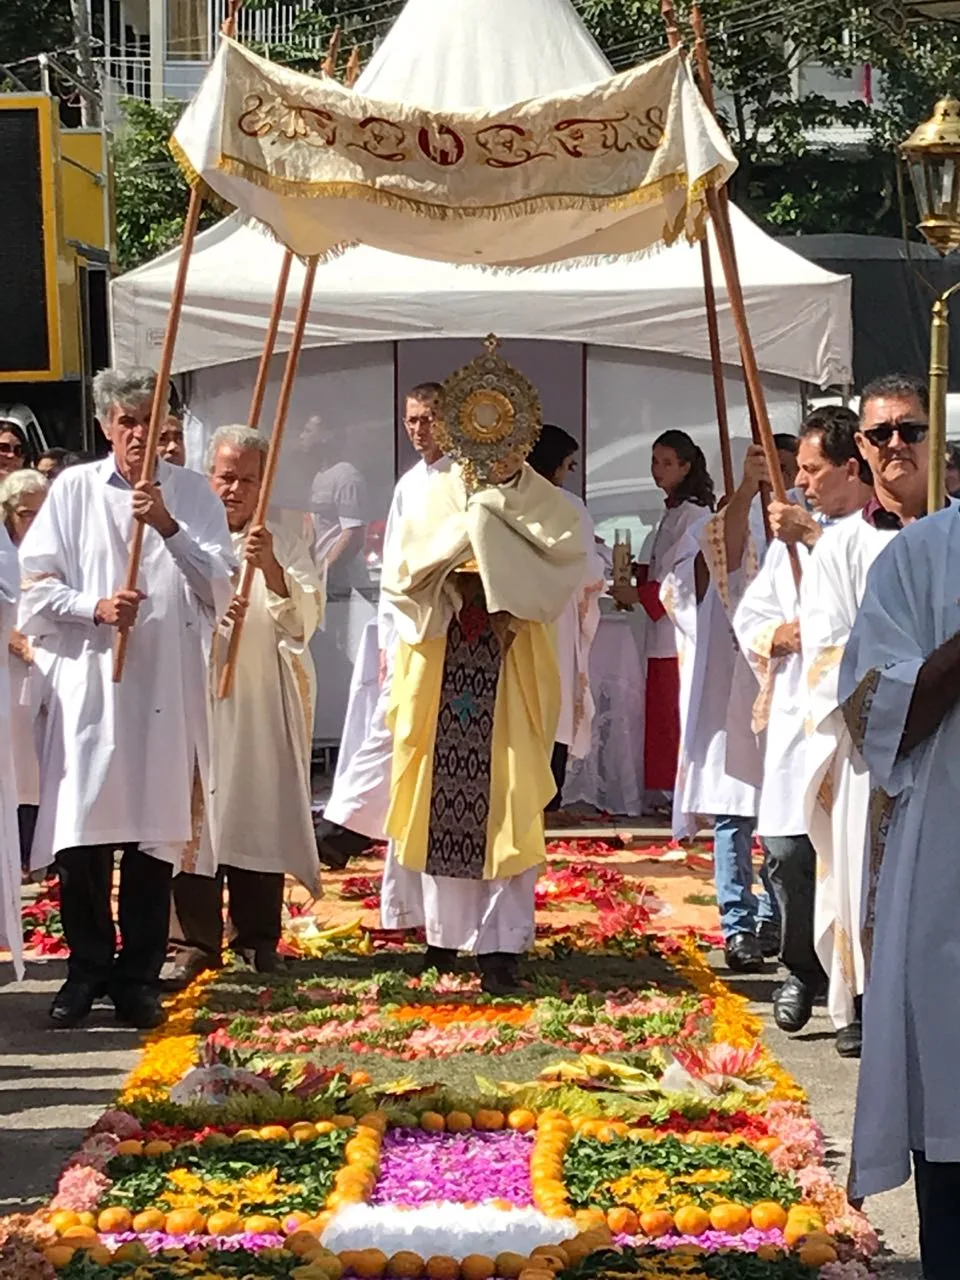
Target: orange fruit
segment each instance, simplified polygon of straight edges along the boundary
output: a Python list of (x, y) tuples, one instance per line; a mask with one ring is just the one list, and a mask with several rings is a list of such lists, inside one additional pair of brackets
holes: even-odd
[(351, 1073), (349, 1083), (355, 1086), (365, 1086), (372, 1083), (371, 1077), (366, 1071), (359, 1070)]
[(332, 1121), (320, 1121), (313, 1125), (318, 1136), (322, 1136), (335, 1131), (337, 1127)]
[(420, 1115), (420, 1128), (428, 1132), (443, 1132), (446, 1128), (446, 1122), (444, 1116), (436, 1112), (426, 1111)]
[(260, 1128), (258, 1132), (260, 1139), (270, 1141), (287, 1141), (290, 1137), (290, 1132), (285, 1126), (279, 1125), (267, 1125)]
[(709, 1213), (711, 1226), (716, 1230), (736, 1235), (741, 1234), (751, 1226), (751, 1215), (749, 1210), (742, 1205), (732, 1202), (723, 1202), (712, 1207)]
[(147, 1143), (143, 1148), (143, 1154), (148, 1157), (157, 1157), (172, 1152), (173, 1148), (172, 1144), (163, 1140), (154, 1140)]
[(285, 1241), (284, 1248), (288, 1251), (298, 1256), (303, 1256), (307, 1253), (316, 1249), (318, 1244), (318, 1238), (315, 1233), (302, 1229), (290, 1234)]
[[(352, 1271), (361, 1280), (379, 1280), (385, 1273), (388, 1263), (388, 1259), (385, 1253), (378, 1249), (373, 1248), (360, 1251), (354, 1257)], [(341, 1258), (345, 1266), (347, 1266), (345, 1260)]]
[(769, 1154), (778, 1149), (781, 1144), (781, 1140), (777, 1137), (772, 1135), (768, 1135), (757, 1140), (754, 1145), (756, 1149), (765, 1154)]
[(640, 1231), (649, 1238), (658, 1238), (671, 1232), (674, 1226), (673, 1215), (667, 1210), (649, 1210), (642, 1213), (639, 1218)]
[(476, 1112), (474, 1119), (475, 1127), (482, 1132), (489, 1132), (501, 1130), (506, 1122), (502, 1111), (490, 1109), (481, 1109)]
[(290, 1126), (289, 1133), (289, 1137), (298, 1142), (302, 1142), (313, 1141), (317, 1135), (317, 1131), (315, 1125), (307, 1121), (302, 1122), (298, 1122)]
[(397, 1280), (418, 1280), (423, 1275), (425, 1263), (422, 1257), (411, 1251), (399, 1251), (390, 1258), (387, 1264), (387, 1274)]
[(166, 1233), (173, 1235), (189, 1235), (203, 1233), (205, 1226), (205, 1221), (202, 1215), (195, 1210), (182, 1209), (174, 1211), (167, 1215), (165, 1225)]
[[(447, 1131), (454, 1133), (459, 1133), (468, 1131), (473, 1128), (473, 1118), (468, 1113), (461, 1111), (450, 1111), (446, 1117), (446, 1125)], [(437, 1255), (437, 1257), (442, 1257), (445, 1255)]]
[(518, 1280), (520, 1273), (527, 1267), (527, 1260), (524, 1256), (510, 1251), (498, 1254), (495, 1260), (496, 1274), (503, 1280)]
[(536, 1126), (536, 1117), (532, 1111), (522, 1108), (510, 1110), (506, 1118), (507, 1127), (517, 1132), (528, 1132)]
[(686, 1205), (677, 1210), (674, 1219), (677, 1232), (682, 1235), (700, 1236), (710, 1228), (710, 1216), (702, 1209), (693, 1205)]
[(119, 1142), (115, 1152), (119, 1156), (140, 1156), (144, 1154), (144, 1146), (143, 1142), (137, 1139), (130, 1139)]
[(548, 1269), (528, 1265), (520, 1274), (517, 1280), (553, 1280), (554, 1273)]
[(258, 1234), (275, 1233), (280, 1232), (280, 1222), (278, 1218), (265, 1215), (253, 1215), (243, 1220), (242, 1228), (245, 1232)]
[(246, 1128), (237, 1131), (232, 1140), (236, 1143), (240, 1143), (254, 1141), (259, 1141), (261, 1136), (259, 1131), (251, 1128)]
[(377, 1131), (382, 1135), (387, 1129), (389, 1118), (387, 1112), (380, 1110), (367, 1113), (359, 1118), (357, 1123), (359, 1128), (366, 1128)]
[(339, 1259), (344, 1266), (345, 1270), (351, 1274), (355, 1274), (355, 1266), (361, 1252), (360, 1250), (344, 1250), (337, 1255)]
[(607, 1224), (615, 1234), (636, 1235), (639, 1225), (638, 1215), (630, 1208), (623, 1206), (618, 1206), (607, 1212)]
[(531, 1253), (529, 1259), (530, 1265), (535, 1266), (545, 1264), (554, 1272), (562, 1271), (568, 1267), (570, 1262), (569, 1256), (561, 1246), (538, 1246)]
[(357, 1123), (353, 1116), (345, 1115), (333, 1116), (333, 1123), (336, 1128), (341, 1129), (351, 1129), (356, 1127)]
[(587, 1231), (594, 1227), (606, 1224), (606, 1218), (604, 1212), (599, 1209), (586, 1209), (577, 1211), (575, 1218), (576, 1225), (583, 1231)]
[(460, 1263), (452, 1257), (447, 1255), (434, 1255), (428, 1259), (425, 1265), (425, 1273), (428, 1280), (459, 1280), (460, 1272)]
[(134, 1216), (133, 1223), (133, 1230), (139, 1233), (145, 1233), (165, 1230), (166, 1217), (162, 1211), (155, 1209), (148, 1209)]
[(90, 1261), (100, 1266), (109, 1266), (113, 1259), (113, 1254), (111, 1250), (102, 1244), (95, 1244), (85, 1248), (86, 1255)]
[(44, 1256), (49, 1263), (57, 1269), (65, 1268), (72, 1259), (76, 1251), (75, 1248), (62, 1244), (57, 1244), (46, 1247), (43, 1251)]
[(75, 1212), (70, 1210), (57, 1210), (50, 1215), (49, 1223), (58, 1234), (73, 1226), (80, 1225), (79, 1215)]
[(210, 1235), (219, 1236), (229, 1236), (241, 1233), (244, 1229), (244, 1224), (239, 1215), (233, 1212), (222, 1211), (213, 1213), (207, 1221), (207, 1230)]
[(461, 1263), (461, 1270), (462, 1280), (492, 1280), (496, 1273), (496, 1265), (494, 1259), (484, 1255), (472, 1254), (464, 1258)]
[(93, 1243), (97, 1243), (99, 1239), (97, 1232), (95, 1228), (82, 1225), (77, 1225), (66, 1228), (62, 1234), (63, 1241), (69, 1241), (78, 1246), (85, 1241)]
[(752, 1207), (750, 1215), (752, 1224), (756, 1229), (763, 1231), (774, 1229), (782, 1230), (786, 1225), (788, 1219), (786, 1211), (778, 1203), (771, 1201), (763, 1201), (756, 1204)]
[(97, 1222), (97, 1227), (100, 1232), (111, 1233), (128, 1232), (132, 1226), (132, 1215), (128, 1209), (121, 1207), (108, 1207), (100, 1213)]

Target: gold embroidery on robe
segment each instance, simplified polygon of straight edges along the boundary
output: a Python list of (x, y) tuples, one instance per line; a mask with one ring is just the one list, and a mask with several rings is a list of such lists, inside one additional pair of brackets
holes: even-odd
[(810, 690), (815, 689), (825, 676), (837, 666), (842, 659), (845, 646), (841, 645), (835, 645), (824, 648), (811, 664), (807, 674), (807, 683)]
[(879, 684), (881, 673), (877, 668), (867, 672), (854, 691), (841, 705), (843, 716), (857, 750), (862, 752), (867, 730), (869, 717), (875, 695)]

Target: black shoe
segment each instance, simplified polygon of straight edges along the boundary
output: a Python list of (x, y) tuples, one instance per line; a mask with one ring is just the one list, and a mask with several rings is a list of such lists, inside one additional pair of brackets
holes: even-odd
[(740, 932), (730, 937), (725, 943), (725, 958), (727, 966), (731, 971), (742, 973), (760, 972), (764, 967), (764, 960), (756, 935)]
[(758, 926), (756, 934), (761, 953), (764, 958), (771, 959), (779, 957), (782, 943), (780, 926), (770, 921), (763, 921)]
[(97, 984), (89, 983), (74, 979), (68, 979), (54, 997), (49, 1010), (49, 1017), (53, 1027), (59, 1029), (70, 1029), (81, 1025), (89, 1015), (98, 991)]
[(848, 1059), (857, 1059), (861, 1058), (862, 1040), (862, 1025), (860, 1021), (856, 1020), (838, 1031), (836, 1035), (836, 1050), (839, 1056)]
[(208, 953), (197, 948), (187, 948), (178, 953), (171, 964), (165, 967), (157, 984), (157, 988), (162, 992), (178, 992), (187, 988), (202, 972), (221, 968), (221, 961)]
[(118, 1022), (143, 1030), (153, 1030), (165, 1022), (166, 1016), (157, 993), (148, 986), (126, 988), (121, 992), (115, 991), (112, 997)]
[(507, 953), (489, 953), (477, 957), (481, 975), (481, 988), (485, 994), (501, 997), (517, 996), (520, 992), (518, 980), (519, 956)]
[(279, 965), (279, 959), (275, 945), (265, 943), (255, 946), (253, 957), (253, 965), (256, 972), (262, 974), (269, 974), (277, 972)]
[(796, 1033), (803, 1029), (811, 1019), (816, 990), (791, 973), (777, 992), (773, 1002), (774, 1019), (778, 1028), (787, 1033)]
[(458, 952), (454, 949), (441, 948), (428, 945), (418, 971), (421, 974), (431, 969), (435, 969), (440, 974), (453, 974), (456, 970)]
[(323, 818), (319, 818), (314, 820), (314, 826), (318, 858), (322, 864), (333, 870), (340, 871), (344, 870), (352, 857), (360, 856), (368, 851), (373, 842), (369, 838), (342, 827)]

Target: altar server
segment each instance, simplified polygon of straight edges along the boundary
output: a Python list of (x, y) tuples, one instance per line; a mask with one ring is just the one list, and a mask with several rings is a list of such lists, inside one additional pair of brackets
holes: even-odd
[(822, 534), (804, 575), (801, 593), (800, 626), (810, 731), (806, 760), (805, 811), (807, 830), (819, 857), (815, 918), (816, 950), (829, 977), (828, 1008), (837, 1031), (836, 1048), (841, 1057), (859, 1057), (861, 1045), (861, 1002), (866, 974), (860, 936), (864, 847), (870, 804), (870, 782), (867, 768), (845, 720), (838, 685), (840, 665), (863, 595), (870, 565), (901, 528), (926, 511), (928, 456), (928, 388), (913, 379), (892, 375), (869, 384), (862, 393), (857, 444), (872, 473), (875, 496), (866, 507)]
[[(194, 831), (191, 802), (197, 777), (205, 776), (207, 743), (205, 645), (230, 599), (233, 555), (223, 509), (200, 474), (158, 462), (155, 483), (140, 482), (155, 380), (150, 371), (105, 370), (94, 384), (97, 416), (114, 452), (102, 461), (70, 468), (58, 478), (20, 547), (23, 587), (18, 630), (40, 641), (39, 651), (50, 658), (36, 672), (36, 709), (40, 718), (40, 806), (31, 859), (36, 868), (56, 860), (60, 881), (62, 922), (69, 947), (68, 978), (50, 1007), (54, 1026), (73, 1026), (85, 1019), (98, 992), (107, 989), (120, 1020), (146, 1029), (164, 1019), (154, 988), (164, 958), (169, 920), (171, 875)], [(123, 588), (135, 520), (146, 526), (137, 589)], [(113, 643), (120, 627), (130, 628), (125, 671), (119, 684), (113, 681)], [(111, 899), (114, 851), (122, 849), (119, 898), (120, 950), (117, 954)]]
[[(385, 824), (390, 795), (390, 773), (392, 757), (392, 736), (386, 722), (390, 675), (396, 638), (391, 604), (382, 592), (378, 608), (378, 642), (380, 658), (380, 690), (370, 722), (363, 736), (351, 741), (346, 736), (341, 744), (332, 791), (316, 830), (321, 858), (329, 865), (341, 869), (351, 856), (362, 853), (374, 841), (386, 839)], [(403, 516), (423, 504), (427, 488), (434, 477), (450, 470), (450, 463), (435, 440), (435, 427), (442, 414), (442, 386), (430, 381), (416, 386), (406, 394), (403, 425), (420, 460), (397, 481), (387, 519), (383, 542), (383, 563), (392, 555)], [(355, 682), (351, 697), (362, 697), (359, 682)], [(353, 723), (352, 708), (348, 708), (345, 724)]]
[[(863, 939), (869, 974), (864, 1001), (863, 1050), (854, 1131), (852, 1178), (855, 1195), (872, 1196), (906, 1182), (913, 1162), (919, 1217), (921, 1261), (925, 1280), (953, 1280), (957, 1273), (956, 1218), (960, 1195), (960, 1109), (957, 1105), (956, 1071), (960, 1056), (960, 952), (957, 945), (957, 904), (960, 899), (960, 868), (954, 834), (960, 802), (960, 507), (956, 503), (911, 525), (879, 553), (867, 576), (861, 607), (845, 649), (839, 676), (839, 696), (855, 750), (861, 750), (870, 774), (867, 886)], [(921, 421), (914, 403), (909, 420)]]
[[(786, 542), (774, 537), (756, 577), (746, 589), (733, 621), (739, 645), (755, 674), (760, 688), (753, 708), (753, 730), (764, 737), (764, 767), (756, 830), (767, 852), (767, 869), (780, 909), (782, 925), (781, 959), (789, 974), (774, 999), (774, 1017), (780, 1029), (796, 1033), (809, 1021), (815, 1000), (827, 980), (814, 949), (814, 907), (817, 857), (806, 831), (802, 787), (797, 784), (805, 772), (807, 702), (802, 681), (799, 616), (799, 592)], [(800, 428), (797, 486), (805, 504), (772, 504), (771, 529), (783, 531), (789, 542), (797, 541), (802, 569), (824, 527), (862, 508), (870, 498), (869, 473), (856, 445), (857, 416), (845, 407), (829, 406), (811, 412)]]
[[(316, 677), (308, 645), (322, 614), (322, 589), (307, 540), (299, 530), (272, 522), (265, 528), (251, 528), (262, 480), (268, 439), (245, 426), (220, 427), (210, 442), (206, 463), (211, 487), (224, 506), (236, 558), (256, 568), (248, 605), (235, 597), (213, 640), (210, 670), (211, 722), (211, 769), (200, 864), (186, 867), (174, 880), (174, 901), (186, 949), (174, 971), (173, 981), (180, 986), (204, 968), (219, 967), (222, 947), (223, 885), (228, 885), (233, 951), (250, 960), (258, 972), (273, 972), (280, 938), (285, 874), (293, 875), (313, 894), (319, 893), (319, 866), (313, 829), (311, 798), (311, 759)], [(217, 693), (232, 626), (242, 616), (243, 625), (231, 695), (221, 699)], [(213, 865), (203, 866), (208, 841)]]

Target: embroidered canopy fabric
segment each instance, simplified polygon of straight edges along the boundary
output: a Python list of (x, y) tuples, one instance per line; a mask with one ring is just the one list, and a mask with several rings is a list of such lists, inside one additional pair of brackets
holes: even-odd
[(599, 253), (632, 252), (702, 233), (706, 187), (724, 183), (736, 163), (677, 51), (609, 80), (500, 109), (442, 111), (373, 100), (327, 79), (310, 77), (265, 61), (232, 40), (224, 39), (200, 90), (177, 127), (173, 148), (190, 176), (269, 230), (300, 256), (322, 255), (343, 244), (361, 242), (394, 252), (454, 262), (522, 266)]

